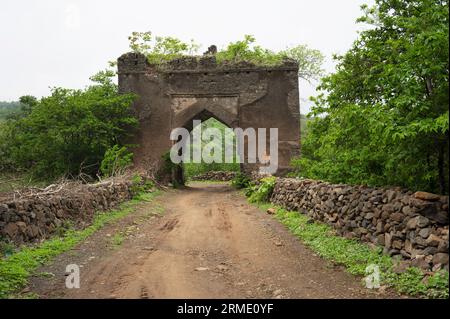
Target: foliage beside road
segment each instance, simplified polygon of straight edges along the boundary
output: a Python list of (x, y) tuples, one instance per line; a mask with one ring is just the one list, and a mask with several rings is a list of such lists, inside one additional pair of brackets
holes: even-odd
[(449, 2), (438, 0), (410, 1), (377, 0), (374, 8), (364, 7), (365, 15), (359, 20), (369, 25), (367, 30), (363, 31), (346, 54), (336, 57), (337, 67), (335, 73), (323, 78), (319, 88), (322, 93), (314, 100), (315, 104), (310, 115), (314, 117), (308, 124), (308, 135), (302, 140), (301, 157), (293, 161), (298, 176), (349, 184), (367, 184), (373, 186), (400, 186), (413, 190), (420, 190), (443, 194), (449, 194), (449, 110)]

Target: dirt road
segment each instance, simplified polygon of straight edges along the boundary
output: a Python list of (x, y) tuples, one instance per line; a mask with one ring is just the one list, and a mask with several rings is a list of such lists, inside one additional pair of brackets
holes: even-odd
[[(165, 192), (153, 202), (141, 204), (137, 211), (114, 225), (107, 226), (73, 250), (58, 257), (51, 265), (43, 267), (40, 271), (43, 275), (34, 277), (31, 281), (30, 289), (42, 298), (384, 298), (388, 297), (362, 287), (361, 280), (336, 267), (320, 258), (302, 244), (271, 216), (248, 204), (243, 196), (228, 185), (198, 183), (184, 189)], [(68, 263), (81, 265), (81, 289), (65, 289), (65, 268)], [(125, 237), (123, 243), (114, 243), (113, 239), (118, 232)]]

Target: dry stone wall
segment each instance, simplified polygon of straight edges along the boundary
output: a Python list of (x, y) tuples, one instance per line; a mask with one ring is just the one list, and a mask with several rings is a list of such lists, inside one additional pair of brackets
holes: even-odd
[(448, 270), (449, 254), (448, 196), (441, 196), (424, 192), (412, 192), (399, 189), (392, 189), (372, 188), (361, 186), (338, 185), (312, 180), (304, 180), (289, 178), (278, 178), (270, 201), (287, 209), (301, 212), (316, 220), (327, 223), (336, 229), (337, 233), (348, 238), (354, 238), (367, 242), (383, 246), (386, 253), (399, 256), (410, 261), (411, 265), (420, 267), (424, 269), (437, 270), (444, 268)]
[(28, 242), (37, 242), (49, 237), (62, 226), (65, 221), (71, 221), (79, 226), (85, 226), (91, 221), (95, 212), (107, 210), (132, 197), (132, 182), (125, 180), (119, 181), (111, 181), (95, 184), (69, 184), (62, 189), (55, 193), (39, 194), (23, 196), (17, 199), (11, 198), (5, 198), (0, 201), (0, 238), (6, 239), (18, 244)]
[(218, 181), (231, 181), (237, 174), (236, 172), (230, 171), (211, 171), (203, 174), (192, 177), (192, 180), (197, 181), (213, 180)]

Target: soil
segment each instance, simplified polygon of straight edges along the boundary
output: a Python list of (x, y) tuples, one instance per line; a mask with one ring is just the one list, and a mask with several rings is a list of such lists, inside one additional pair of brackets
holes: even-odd
[[(319, 257), (306, 247), (272, 216), (248, 203), (243, 195), (226, 184), (194, 183), (183, 189), (166, 191), (151, 202), (142, 202), (134, 213), (111, 225), (106, 226), (74, 249), (59, 256), (49, 265), (42, 267), (31, 280), (27, 290), (36, 293), (41, 298), (240, 298), (396, 298), (401, 297), (389, 290), (380, 291), (365, 289), (361, 279), (350, 274), (343, 269)], [(69, 289), (65, 287), (65, 271), (68, 264), (80, 265), (81, 280), (79, 289)], [(115, 234), (123, 234), (124, 239), (121, 244), (114, 241)]]

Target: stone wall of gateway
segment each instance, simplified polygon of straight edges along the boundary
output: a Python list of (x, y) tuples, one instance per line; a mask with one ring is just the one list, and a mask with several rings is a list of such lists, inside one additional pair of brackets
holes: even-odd
[(132, 182), (124, 179), (92, 184), (69, 183), (63, 186), (55, 185), (46, 190), (35, 193), (29, 190), (24, 194), (18, 196), (14, 194), (0, 198), (0, 238), (6, 239), (18, 244), (29, 242), (37, 242), (49, 237), (62, 226), (65, 221), (71, 221), (80, 227), (88, 225), (96, 211), (104, 211), (117, 206), (121, 202), (131, 199), (132, 195)]
[[(160, 66), (149, 64), (145, 55), (134, 53), (127, 53), (118, 58), (118, 79), (120, 92), (136, 93), (140, 97), (133, 104), (132, 110), (139, 120), (139, 129), (127, 143), (139, 145), (134, 151), (134, 163), (136, 168), (145, 170), (149, 167), (159, 169), (160, 175), (168, 175), (162, 158), (172, 147), (170, 136), (173, 129), (182, 127), (191, 131), (193, 127), (193, 120), (206, 120), (213, 117), (231, 128), (278, 128), (279, 153), (278, 162), (278, 175), (290, 170), (290, 159), (299, 154), (300, 125), (298, 77), (298, 64), (293, 60), (284, 60), (280, 66), (264, 67), (245, 62), (218, 63), (214, 54), (198, 57), (180, 57)], [(246, 160), (242, 164), (242, 171), (251, 172), (259, 170), (259, 165), (250, 163)]]
[(372, 188), (361, 186), (338, 185), (312, 180), (304, 180), (289, 178), (278, 178), (270, 201), (289, 210), (298, 211), (307, 215), (311, 218), (331, 225), (340, 235), (383, 246), (385, 252), (391, 255), (398, 255), (409, 261), (412, 266), (417, 266), (424, 269), (438, 270), (444, 268), (448, 270), (449, 260), (449, 229), (448, 196), (441, 196), (424, 192), (412, 192), (399, 189), (392, 189)]

